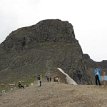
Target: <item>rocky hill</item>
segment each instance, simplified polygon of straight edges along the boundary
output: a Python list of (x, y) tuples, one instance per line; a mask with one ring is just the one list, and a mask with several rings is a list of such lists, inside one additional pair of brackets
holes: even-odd
[(13, 32), (9, 34), (9, 35), (4, 42), (0, 44), (0, 83), (5, 82), (11, 82), (21, 80), (28, 80), (35, 77), (35, 75), (40, 74), (42, 74), (44, 77), (47, 72), (53, 72), (57, 67), (61, 68), (78, 83), (86, 84), (90, 84), (93, 83), (93, 79), (92, 74), (90, 71), (91, 69), (89, 68), (93, 68), (96, 63), (87, 56), (89, 55), (83, 54), (83, 53), (79, 43), (75, 36), (74, 30), (72, 24), (66, 21), (62, 21), (57, 19), (51, 19), (49, 20), (45, 20), (41, 21), (35, 25), (27, 27), (20, 28)]

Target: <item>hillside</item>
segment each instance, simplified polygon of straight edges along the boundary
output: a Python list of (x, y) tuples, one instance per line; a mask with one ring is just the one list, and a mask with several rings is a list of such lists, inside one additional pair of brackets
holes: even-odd
[[(14, 83), (20, 80), (29, 82), (35, 80), (35, 75), (36, 77), (39, 73), (40, 74), (44, 77), (49, 72), (50, 74), (54, 72), (58, 68), (59, 68), (63, 69), (65, 73), (66, 73), (72, 78), (79, 84), (81, 83), (84, 84), (94, 84), (93, 68), (97, 67), (98, 66), (102, 67), (105, 69), (107, 69), (106, 65), (105, 67), (107, 61), (101, 62), (96, 62), (91, 59), (88, 54), (84, 54), (78, 40), (76, 39), (75, 34), (73, 27), (73, 25), (67, 21), (62, 21), (58, 19), (46, 19), (48, 20), (43, 20), (34, 25), (26, 27), (20, 28), (12, 32), (7, 36), (6, 40), (1, 43), (0, 46), (0, 83)], [(81, 79), (80, 81), (80, 76), (78, 75), (81, 75)]]
[(43, 82), (42, 87), (38, 87), (36, 83), (35, 82), (34, 86), (31, 86), (24, 89), (15, 90), (11, 92), (9, 92), (4, 95), (0, 96), (0, 107), (107, 107), (107, 87), (101, 87), (93, 85), (79, 85), (73, 86), (75, 85), (70, 85), (58, 83), (44, 83)]
[(78, 83), (80, 83), (79, 76), (78, 78), (78, 74), (79, 72), (82, 76), (82, 83), (85, 84), (90, 84), (91, 80), (87, 74), (85, 70), (85, 65), (83, 59), (83, 53), (78, 41), (75, 37), (75, 35), (72, 24), (66, 21), (62, 21), (57, 19), (52, 19), (48, 20), (44, 20), (34, 25), (27, 27), (20, 28), (15, 31), (12, 32), (0, 46), (0, 83), (5, 82), (12, 82), (20, 80), (28, 80), (36, 75), (41, 74), (45, 77), (46, 72), (50, 72), (56, 70), (57, 67), (61, 68), (67, 73)]

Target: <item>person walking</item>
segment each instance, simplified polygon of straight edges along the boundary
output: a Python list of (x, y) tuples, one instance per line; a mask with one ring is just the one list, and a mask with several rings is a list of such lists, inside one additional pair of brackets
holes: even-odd
[(100, 70), (101, 69), (97, 68), (94, 70), (95, 76), (95, 81), (96, 85), (101, 85), (100, 80)]
[(41, 78), (39, 74), (37, 77), (38, 82), (38, 86), (42, 87), (41, 86)]

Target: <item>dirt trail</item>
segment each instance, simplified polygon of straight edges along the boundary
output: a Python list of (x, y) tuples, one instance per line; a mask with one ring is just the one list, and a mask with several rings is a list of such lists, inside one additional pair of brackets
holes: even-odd
[(42, 87), (38, 87), (36, 84), (33, 86), (28, 87), (24, 89), (21, 89), (15, 90), (12, 92), (8, 92), (7, 94), (0, 96), (0, 107), (107, 107), (107, 87), (103, 87), (88, 85), (70, 85), (58, 83), (44, 83), (43, 82)]

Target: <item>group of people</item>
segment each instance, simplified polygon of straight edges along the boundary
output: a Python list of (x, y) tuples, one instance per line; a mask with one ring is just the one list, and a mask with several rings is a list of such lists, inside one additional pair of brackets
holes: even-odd
[[(38, 82), (38, 86), (40, 86), (41, 88), (42, 83), (41, 79), (42, 81), (42, 79), (41, 75), (38, 75), (37, 78)], [(51, 82), (52, 80), (53, 79), (49, 76), (46, 76), (46, 78), (47, 82)]]
[[(101, 82), (102, 80), (105, 85), (105, 77), (104, 79), (105, 75), (105, 72), (103, 70), (102, 75), (101, 77), (101, 69), (100, 68), (96, 68), (94, 69), (95, 81), (96, 86), (97, 85), (101, 85)], [(41, 78), (42, 80), (41, 75), (38, 75), (37, 78), (38, 82), (38, 86), (40, 86), (41, 88), (42, 83)], [(24, 88), (24, 85), (22, 85), (21, 81), (19, 81), (18, 86), (20, 88)], [(46, 76), (47, 81), (50, 82), (51, 82), (52, 78), (50, 76)], [(56, 78), (55, 76), (54, 81), (55, 83), (58, 77)]]
[[(37, 75), (36, 77), (38, 82), (38, 86), (40, 86), (41, 88), (42, 84), (42, 76), (41, 75)], [(20, 88), (24, 88), (24, 86), (20, 80), (18, 83), (18, 87)], [(51, 82), (52, 78), (50, 76), (46, 76), (46, 78), (47, 82)]]
[(50, 82), (52, 81), (52, 78), (50, 76), (46, 76), (47, 81)]
[[(96, 86), (97, 85), (101, 85), (101, 81), (102, 81), (104, 85), (105, 83), (105, 72), (103, 70), (102, 75), (101, 77), (101, 69), (100, 68), (96, 68), (94, 69), (95, 81)], [(40, 88), (42, 84), (41, 77), (39, 74), (37, 77), (38, 82), (38, 86), (40, 86)], [(46, 77), (47, 81), (50, 82), (51, 82), (51, 77), (47, 76)], [(54, 78), (54, 83), (56, 80), (56, 78)]]

